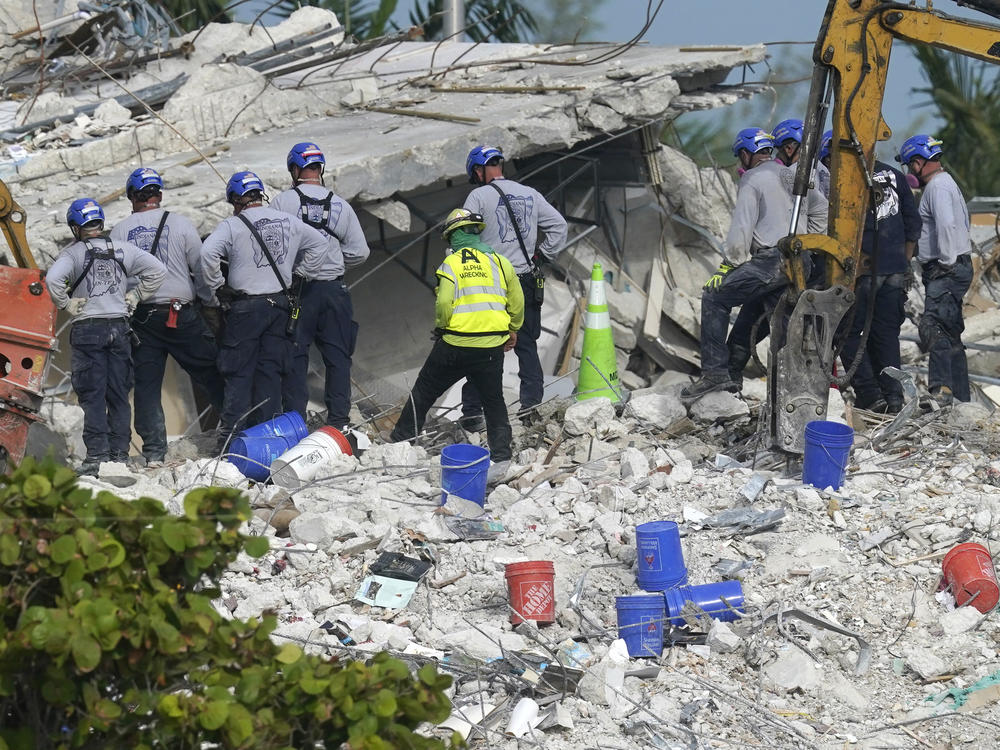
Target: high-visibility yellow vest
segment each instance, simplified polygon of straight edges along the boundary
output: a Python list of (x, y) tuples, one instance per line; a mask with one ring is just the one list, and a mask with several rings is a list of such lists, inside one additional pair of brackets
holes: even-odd
[(505, 335), (509, 332), (510, 316), (507, 310), (507, 282), (497, 257), (474, 248), (465, 247), (450, 253), (437, 271), (438, 275), (451, 280), (455, 286), (455, 297), (448, 327), (444, 333), (460, 336), (486, 336)]

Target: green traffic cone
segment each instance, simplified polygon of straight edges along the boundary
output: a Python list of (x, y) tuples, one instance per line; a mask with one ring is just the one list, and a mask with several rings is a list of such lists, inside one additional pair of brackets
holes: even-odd
[(577, 389), (577, 400), (583, 400), (596, 397), (608, 397), (613, 403), (621, 401), (621, 394), (610, 317), (605, 293), (603, 272), (600, 264), (595, 262), (592, 271), (585, 322), (585, 327)]

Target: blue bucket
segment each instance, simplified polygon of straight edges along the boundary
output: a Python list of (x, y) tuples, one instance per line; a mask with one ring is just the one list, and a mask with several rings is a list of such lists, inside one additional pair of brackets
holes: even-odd
[(831, 421), (812, 421), (807, 424), (804, 431), (805, 443), (802, 476), (803, 482), (819, 489), (831, 487), (835, 490), (840, 488), (845, 479), (846, 470), (855, 433), (851, 426)]
[(237, 437), (229, 444), (227, 460), (236, 466), (241, 473), (248, 478), (261, 483), (269, 479), (271, 463), (294, 445), (284, 437), (267, 436), (263, 437)]
[(469, 444), (454, 444), (444, 448), (441, 453), (442, 483), (443, 490), (440, 504), (445, 505), (449, 494), (457, 496), (481, 506), (485, 504), (488, 469), (490, 465), (489, 452), (486, 448)]
[(687, 584), (687, 571), (683, 556), (678, 526), (674, 521), (656, 521), (641, 524), (636, 527), (636, 541), (638, 562), (637, 573), (637, 581), (640, 589), (656, 592)]
[(630, 657), (659, 657), (663, 649), (663, 626), (665, 618), (665, 607), (664, 598), (659, 595), (636, 595), (616, 597), (618, 637), (625, 641)]
[(264, 437), (284, 437), (288, 442), (288, 447), (292, 447), (308, 435), (309, 431), (303, 418), (297, 411), (290, 411), (265, 422), (245, 429), (239, 433), (239, 437), (259, 438)]
[(739, 619), (737, 612), (744, 613), (744, 597), (742, 584), (736, 580), (728, 580), (715, 583), (678, 587), (664, 592), (665, 606), (670, 623), (677, 626), (683, 625), (684, 621), (680, 614), (686, 601), (692, 601), (713, 618), (722, 621), (734, 621)]

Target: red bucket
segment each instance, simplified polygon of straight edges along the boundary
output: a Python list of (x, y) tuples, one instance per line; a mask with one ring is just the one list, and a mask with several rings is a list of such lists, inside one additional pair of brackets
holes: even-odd
[(1000, 599), (1000, 587), (990, 553), (984, 546), (977, 543), (964, 543), (952, 548), (944, 558), (942, 564), (945, 581), (956, 601), (957, 607), (969, 603), (982, 613), (986, 613), (994, 608)]
[(515, 613), (511, 615), (511, 622), (515, 625), (530, 619), (542, 624), (555, 622), (554, 571), (554, 564), (549, 561), (529, 561), (505, 565), (505, 575), (508, 586), (510, 603)]

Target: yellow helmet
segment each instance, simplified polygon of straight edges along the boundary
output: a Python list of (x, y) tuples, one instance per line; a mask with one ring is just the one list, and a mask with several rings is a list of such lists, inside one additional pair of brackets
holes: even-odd
[(481, 233), (485, 228), (485, 222), (483, 216), (480, 214), (472, 212), (464, 208), (458, 208), (451, 211), (445, 221), (442, 236), (447, 243), (451, 232), (460, 227), (466, 226), (471, 228), (474, 233)]

